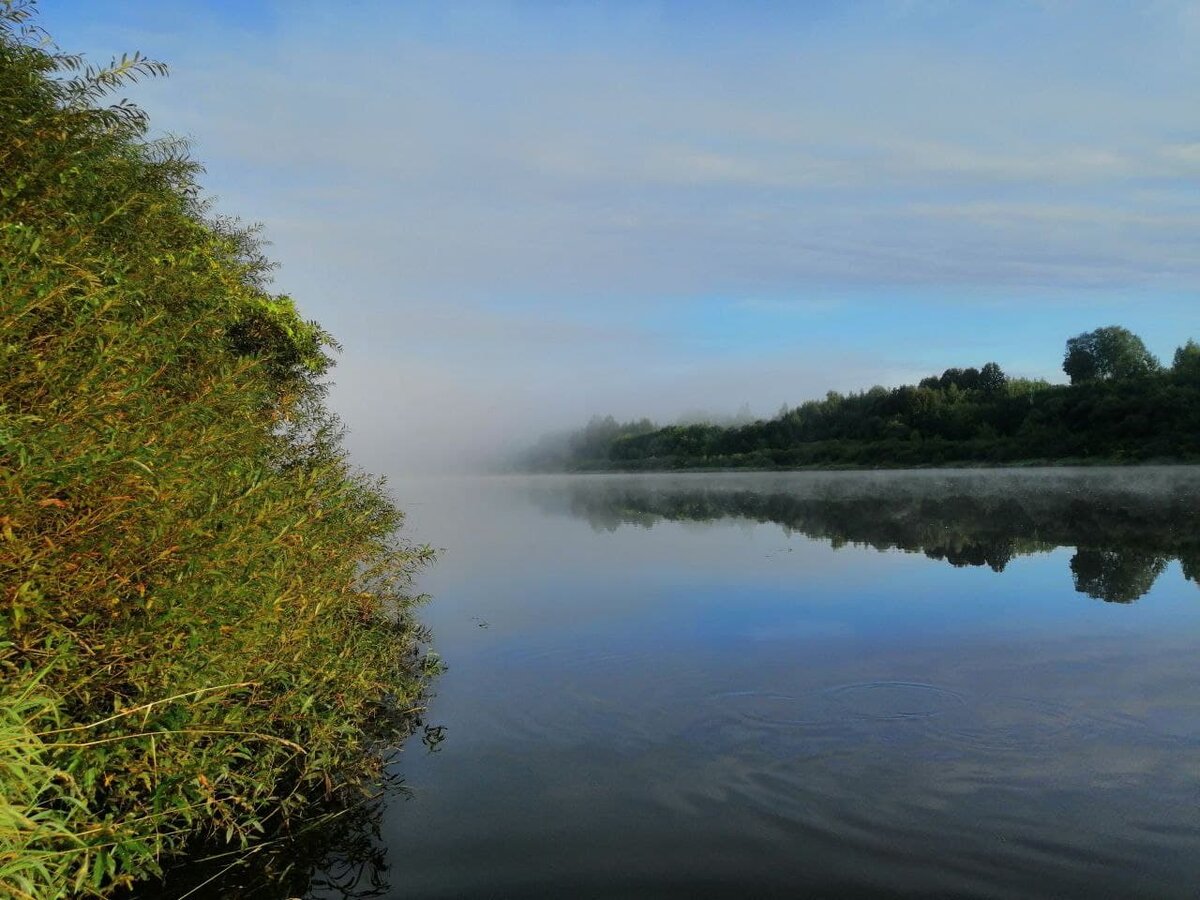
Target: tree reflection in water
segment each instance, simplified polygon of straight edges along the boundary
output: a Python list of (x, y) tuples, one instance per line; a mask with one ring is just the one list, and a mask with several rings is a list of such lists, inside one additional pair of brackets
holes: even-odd
[(586, 518), (595, 529), (612, 530), (625, 526), (652, 527), (659, 521), (713, 522), (732, 518), (779, 525), (786, 531), (829, 542), (835, 549), (851, 545), (918, 553), (957, 566), (987, 566), (999, 573), (1015, 558), (1067, 546), (1077, 548), (1069, 564), (1077, 591), (1108, 602), (1131, 603), (1146, 594), (1171, 559), (1179, 559), (1186, 578), (1200, 584), (1200, 470), (1189, 468), (1150, 468), (1133, 470), (1009, 470), (996, 472), (826, 473), (740, 475), (598, 476), (535, 482), (530, 493), (542, 508)]

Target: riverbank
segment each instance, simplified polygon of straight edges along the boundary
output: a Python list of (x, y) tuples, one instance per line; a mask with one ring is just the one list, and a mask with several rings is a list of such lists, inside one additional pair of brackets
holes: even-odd
[(0, 445), (0, 778), (0, 897), (109, 896), (156, 874), (173, 858), (201, 844), (238, 855), (302, 822), (315, 801), (341, 802), (380, 776), (382, 748), (395, 746), (438, 665), (416, 620), (412, 577), (434, 553), (396, 538), (403, 518), (381, 481), (355, 470), (340, 442), (341, 425), (322, 405), (335, 342), (287, 297), (269, 291), (270, 263), (255, 230), (209, 216), (194, 161), (180, 141), (148, 139), (145, 114), (110, 93), (130, 81), (166, 73), (163, 65), (134, 54), (95, 71), (60, 53), (35, 29), (30, 5), (0, 5), (0, 170), (5, 174), (0, 219)]
[(1096, 468), (1107, 467), (1140, 468), (1159, 466), (1189, 466), (1200, 465), (1200, 456), (1188, 458), (1153, 458), (1132, 461), (1089, 457), (1062, 459), (1030, 459), (999, 462), (951, 461), (935, 464), (922, 463), (816, 464), (787, 466), (777, 465), (682, 465), (610, 467), (595, 466), (555, 470), (530, 470), (524, 474), (603, 474), (764, 472), (881, 471), (1022, 469), (1041, 468)]

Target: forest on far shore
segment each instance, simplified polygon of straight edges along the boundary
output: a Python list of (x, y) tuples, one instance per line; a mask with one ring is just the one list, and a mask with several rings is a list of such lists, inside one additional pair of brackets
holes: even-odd
[(1200, 459), (1200, 345), (1191, 339), (1177, 349), (1170, 366), (1161, 365), (1136, 334), (1113, 324), (1068, 339), (1062, 365), (1070, 384), (1009, 377), (996, 362), (964, 369), (953, 368), (910, 385), (845, 394), (830, 391), (823, 400), (810, 400), (771, 419), (731, 425), (701, 423), (660, 426), (647, 419), (622, 423), (609, 416), (594, 418), (579, 431), (542, 438), (525, 456), (521, 467), (538, 471), (663, 470), (699, 468), (895, 467), (958, 464), (1009, 464), (1025, 462), (1103, 462), (1194, 461)]

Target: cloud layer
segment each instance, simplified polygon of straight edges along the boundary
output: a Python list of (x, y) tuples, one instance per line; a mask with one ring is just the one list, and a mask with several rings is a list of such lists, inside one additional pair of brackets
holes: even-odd
[(711, 3), (393, 5), (345, 4), (79, 6), (46, 16), (60, 43), (104, 53), (136, 47), (172, 62), (173, 78), (138, 93), (160, 129), (193, 135), (222, 208), (264, 222), (282, 263), (279, 283), (342, 338), (347, 348), (335, 396), (366, 459), (396, 470), (447, 459), (477, 459), (517, 434), (599, 412), (663, 415), (695, 407), (732, 410), (748, 399), (762, 414), (809, 396), (985, 358), (1049, 375), (1066, 334), (1117, 319), (1141, 330), (1161, 353), (1197, 324), (1195, 288), (1200, 271), (1199, 14), (1195, 3), (814, 3), (785, 8)]

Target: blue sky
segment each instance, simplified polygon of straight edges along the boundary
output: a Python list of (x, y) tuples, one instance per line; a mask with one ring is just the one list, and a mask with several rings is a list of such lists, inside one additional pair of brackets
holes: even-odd
[(352, 449), (371, 468), (396, 473), (479, 460), (540, 430), (575, 424), (598, 412), (669, 419), (686, 410), (734, 411), (744, 403), (763, 416), (813, 396), (915, 379), (947, 367), (996, 360), (1011, 373), (1056, 379), (1066, 336), (1113, 322), (1131, 327), (1164, 359), (1189, 336), (1200, 337), (1200, 3), (1157, 0), (1133, 2), (893, 0), (889, 2), (287, 3), (42, 0), (42, 22), (65, 49), (85, 51), (95, 62), (134, 48), (171, 64), (172, 77), (127, 92), (149, 110), (156, 130), (191, 136), (220, 210), (263, 223), (280, 266), (276, 284), (344, 342), (331, 401), (350, 425)]

